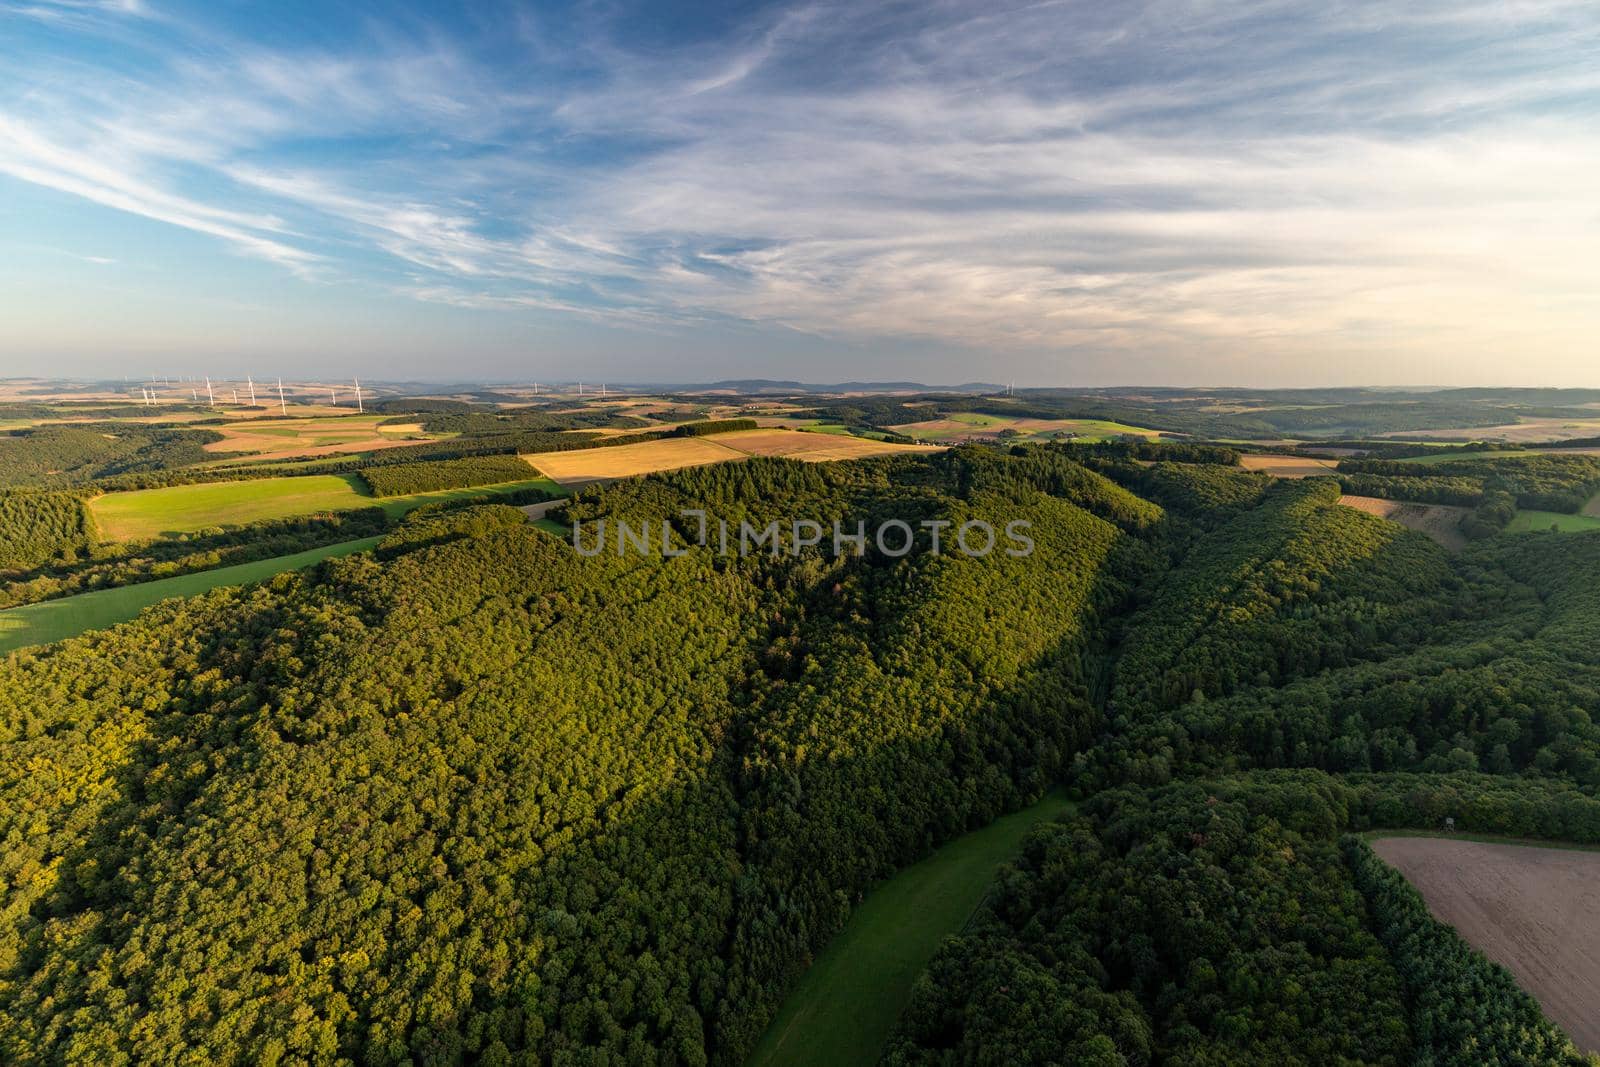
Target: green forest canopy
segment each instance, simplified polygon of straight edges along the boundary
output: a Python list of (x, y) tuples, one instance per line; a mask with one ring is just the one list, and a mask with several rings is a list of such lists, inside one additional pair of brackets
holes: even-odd
[[(0, 1058), (17, 1062), (739, 1062), (794, 980), (875, 881), (1065, 780), (1087, 800), (1081, 815), (1041, 832), (967, 937), (937, 962), (888, 1054), (918, 1063), (939, 1050), (1003, 1050), (1005, 1062), (1130, 1062), (1345, 1056), (1353, 1062), (1450, 1062), (1449, 1019), (1506, 1018), (1550, 1064), (1569, 1056), (1527, 1001), (1440, 933), (1339, 834), (1372, 825), (1430, 825), (1445, 814), (1501, 832), (1600, 840), (1594, 731), (1597, 538), (1501, 537), (1452, 559), (1423, 537), (1339, 505), (1331, 481), (1276, 485), (1216, 463), (1075, 462), (1071, 450), (1047, 445), (817, 465), (761, 458), (584, 490), (568, 516), (665, 520), (690, 541), (689, 507), (729, 519), (1030, 521), (1037, 549), (1030, 557), (793, 555), (582, 558), (505, 506), (419, 513), (390, 531), (374, 553), (154, 608), (134, 623), (0, 660)], [(1427, 1025), (1413, 976), (1426, 973), (1464, 997)]]

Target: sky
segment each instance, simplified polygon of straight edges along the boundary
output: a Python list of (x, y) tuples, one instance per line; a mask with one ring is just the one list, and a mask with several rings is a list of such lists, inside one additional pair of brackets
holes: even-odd
[(1600, 5), (1591, 0), (1124, 0), (790, 3), (246, 3), (239, 0), (0, 0), (0, 376), (212, 373), (398, 379), (705, 381), (720, 379), (1014, 381), (1019, 385), (1600, 385)]

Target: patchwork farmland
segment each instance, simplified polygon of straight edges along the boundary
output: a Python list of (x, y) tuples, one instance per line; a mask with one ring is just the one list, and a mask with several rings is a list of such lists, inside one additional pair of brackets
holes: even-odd
[(774, 428), (738, 431), (707, 437), (670, 438), (627, 445), (525, 456), (539, 471), (560, 484), (573, 484), (621, 478), (702, 465), (742, 460), (754, 456), (781, 456), (811, 462), (842, 460), (889, 454), (939, 451), (937, 446), (898, 445), (855, 437)]

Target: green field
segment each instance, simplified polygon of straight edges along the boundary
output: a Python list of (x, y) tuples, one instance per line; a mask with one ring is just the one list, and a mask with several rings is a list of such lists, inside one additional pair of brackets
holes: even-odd
[(203, 483), (107, 494), (93, 499), (89, 505), (102, 539), (114, 541), (140, 540), (216, 527), (245, 525), (252, 522), (381, 505), (392, 517), (424, 504), (489, 496), (535, 487), (560, 493), (555, 483), (541, 477), (508, 483), (377, 500), (366, 493), (364, 484), (354, 473)]
[(973, 412), (956, 412), (945, 416), (952, 421), (976, 428), (1002, 428), (1018, 421), (1016, 418), (1007, 416), (996, 416)]
[(117, 588), (101, 590), (0, 611), (0, 653), (34, 645), (45, 644), (128, 621), (145, 608), (166, 598), (193, 596), (215, 588), (263, 580), (281, 572), (310, 566), (325, 559), (371, 549), (382, 538), (368, 537), (288, 555)]
[(873, 1064), (909, 999), (913, 984), (947, 936), (959, 931), (981, 901), (998, 867), (1015, 854), (1030, 827), (1073, 808), (1070, 800), (1053, 793), (1028, 809), (1000, 818), (987, 827), (952, 841), (927, 859), (896, 875), (870, 892), (843, 929), (802, 976), (747, 1061), (747, 1067), (824, 1064), (834, 1067)]
[(1505, 529), (1505, 533), (1548, 532), (1554, 527), (1560, 533), (1576, 533), (1600, 530), (1600, 518), (1584, 515), (1559, 513), (1531, 510), (1520, 510)]

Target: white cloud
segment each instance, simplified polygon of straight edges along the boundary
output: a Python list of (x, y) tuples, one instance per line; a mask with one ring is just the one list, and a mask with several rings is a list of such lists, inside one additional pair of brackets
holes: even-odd
[[(472, 42), (430, 36), (376, 41), (338, 54), (270, 52), (246, 46), (189, 50), (167, 64), (170, 81), (130, 85), (122, 75), (64, 79), (40, 65), (0, 102), (0, 172), (193, 230), (295, 270), (367, 275), (416, 299), (478, 309), (532, 309), (670, 330), (724, 316), (841, 339), (920, 338), (959, 345), (1326, 357), (1382, 351), (1438, 361), (1463, 345), (1536, 346), (1566, 360), (1600, 324), (1597, 213), (1588, 190), (1600, 159), (1592, 116), (1600, 11), (1576, 0), (1424, 0), (1420, 3), (1162, 0), (1103, 6), (1069, 1), (1020, 5), (806, 5), (719, 43), (650, 51), (591, 37), (570, 61), (583, 75), (533, 77), (476, 59)], [(298, 145), (388, 143), (394, 148), (322, 155)], [(541, 63), (560, 50), (540, 40)]]

